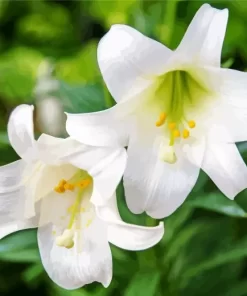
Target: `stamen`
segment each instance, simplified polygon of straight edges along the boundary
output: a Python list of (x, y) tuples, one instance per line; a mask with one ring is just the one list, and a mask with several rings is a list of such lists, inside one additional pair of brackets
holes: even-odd
[(189, 123), (188, 124), (190, 128), (194, 128), (196, 125), (195, 121), (191, 120), (187, 122)]
[(183, 131), (183, 138), (185, 139), (189, 137), (190, 135), (190, 134), (189, 130), (185, 129)]
[(82, 189), (80, 189), (77, 195), (75, 202), (71, 207), (70, 210), (71, 210), (71, 214), (68, 226), (68, 229), (71, 229), (74, 223), (76, 216), (78, 212), (79, 207), (82, 199)]
[(156, 126), (158, 127), (162, 126), (165, 122), (167, 115), (166, 117), (166, 113), (162, 112), (161, 112), (159, 116), (159, 118), (156, 122)]
[(170, 122), (168, 125), (168, 126), (170, 130), (174, 130), (176, 127), (176, 123), (174, 122)]
[(173, 133), (174, 138), (179, 138), (180, 136), (180, 131), (178, 130), (174, 130)]
[(74, 223), (76, 216), (80, 211), (80, 206), (83, 195), (83, 189), (84, 189), (91, 183), (91, 179), (89, 178), (81, 181), (78, 185), (80, 188), (77, 195), (75, 202), (68, 210), (71, 214), (70, 221), (69, 219), (68, 229), (71, 229)]

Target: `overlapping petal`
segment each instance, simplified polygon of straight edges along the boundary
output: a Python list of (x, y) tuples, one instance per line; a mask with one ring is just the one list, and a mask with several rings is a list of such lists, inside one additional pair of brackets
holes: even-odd
[(130, 116), (134, 111), (139, 101), (135, 98), (134, 103), (131, 99), (131, 103), (125, 102), (116, 105), (108, 110), (97, 112), (85, 114), (67, 114), (66, 129), (69, 135), (73, 138), (80, 142), (88, 145), (97, 146), (127, 146), (128, 142), (128, 132), (130, 128), (129, 121)]
[(123, 222), (119, 215), (116, 200), (115, 193), (105, 206), (96, 208), (98, 216), (104, 221), (106, 221), (108, 226), (107, 229), (108, 241), (113, 244), (121, 248), (129, 250), (143, 250), (151, 247), (155, 245), (160, 241), (164, 234), (164, 226), (162, 221), (157, 227), (147, 227), (130, 224)]

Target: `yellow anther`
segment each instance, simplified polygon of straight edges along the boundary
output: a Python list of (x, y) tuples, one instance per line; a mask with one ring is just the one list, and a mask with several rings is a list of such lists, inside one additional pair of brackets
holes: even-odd
[(194, 128), (196, 125), (195, 121), (191, 120), (187, 122), (189, 123), (188, 124), (190, 128)]
[(88, 178), (89, 179), (85, 179), (77, 183), (77, 186), (82, 189), (86, 188), (91, 182), (92, 181)]
[(175, 130), (173, 131), (173, 135), (175, 138), (179, 138), (180, 136), (180, 131), (179, 130)]
[(165, 121), (167, 116), (166, 117), (166, 113), (162, 112), (161, 114), (160, 112), (159, 118), (156, 122), (156, 126), (159, 127), (163, 125)]
[(183, 138), (185, 139), (189, 137), (190, 135), (190, 134), (189, 130), (185, 129), (183, 131)]
[(57, 185), (54, 189), (55, 192), (60, 193), (64, 193), (65, 191), (64, 187), (58, 186)]
[(64, 193), (65, 192), (65, 188), (64, 187), (67, 182), (63, 179), (61, 180), (60, 180), (58, 184), (54, 189), (55, 192), (60, 193)]
[(81, 214), (82, 213), (86, 211), (84, 207), (81, 207), (80, 210)]
[(64, 185), (64, 189), (67, 190), (74, 191), (75, 186), (73, 184), (67, 183)]
[(61, 181), (60, 179), (58, 186), (61, 187), (65, 185), (67, 183), (66, 180), (62, 179)]
[(170, 122), (168, 126), (170, 130), (174, 130), (176, 127), (176, 123), (174, 122)]

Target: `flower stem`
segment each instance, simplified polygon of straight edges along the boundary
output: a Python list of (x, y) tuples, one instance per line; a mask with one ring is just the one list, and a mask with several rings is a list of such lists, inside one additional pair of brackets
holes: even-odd
[(165, 29), (166, 27), (165, 34), (162, 34), (163, 33), (163, 29), (161, 33), (160, 40), (163, 42), (169, 47), (170, 47), (174, 29), (175, 20), (176, 16), (177, 6), (178, 0), (167, 0), (169, 1), (164, 1), (164, 4), (166, 4), (165, 11), (165, 27), (164, 25)]

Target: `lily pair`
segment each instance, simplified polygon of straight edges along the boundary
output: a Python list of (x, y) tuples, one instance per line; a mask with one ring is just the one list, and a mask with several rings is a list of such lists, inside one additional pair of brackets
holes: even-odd
[[(241, 191), (247, 187), (247, 168), (234, 143), (247, 140), (247, 129), (244, 128), (247, 121), (247, 73), (220, 68), (221, 53), (229, 11), (215, 9), (205, 4), (199, 10), (192, 21), (181, 43), (174, 52), (163, 45), (146, 37), (131, 27), (115, 24), (98, 45), (98, 61), (104, 79), (117, 104), (108, 110), (89, 114), (68, 114), (67, 130), (71, 138), (63, 140), (43, 135), (36, 142), (33, 137), (30, 107), (22, 106), (15, 110), (10, 119), (9, 128), (9, 136), (12, 145), (23, 160), (2, 168), (0, 209), (4, 234), (23, 228), (39, 226), (38, 239), (43, 263), (50, 277), (61, 286), (71, 289), (96, 280), (108, 286), (111, 276), (111, 259), (108, 241), (127, 249), (137, 250), (152, 246), (159, 241), (163, 234), (163, 225), (153, 228), (131, 226), (121, 222), (116, 206), (114, 193), (123, 173), (126, 198), (130, 210), (135, 213), (147, 212), (153, 218), (162, 218), (171, 214), (183, 203), (195, 184), (201, 168), (207, 173), (223, 193), (229, 198), (233, 198)], [(127, 145), (128, 160), (124, 149)]]

